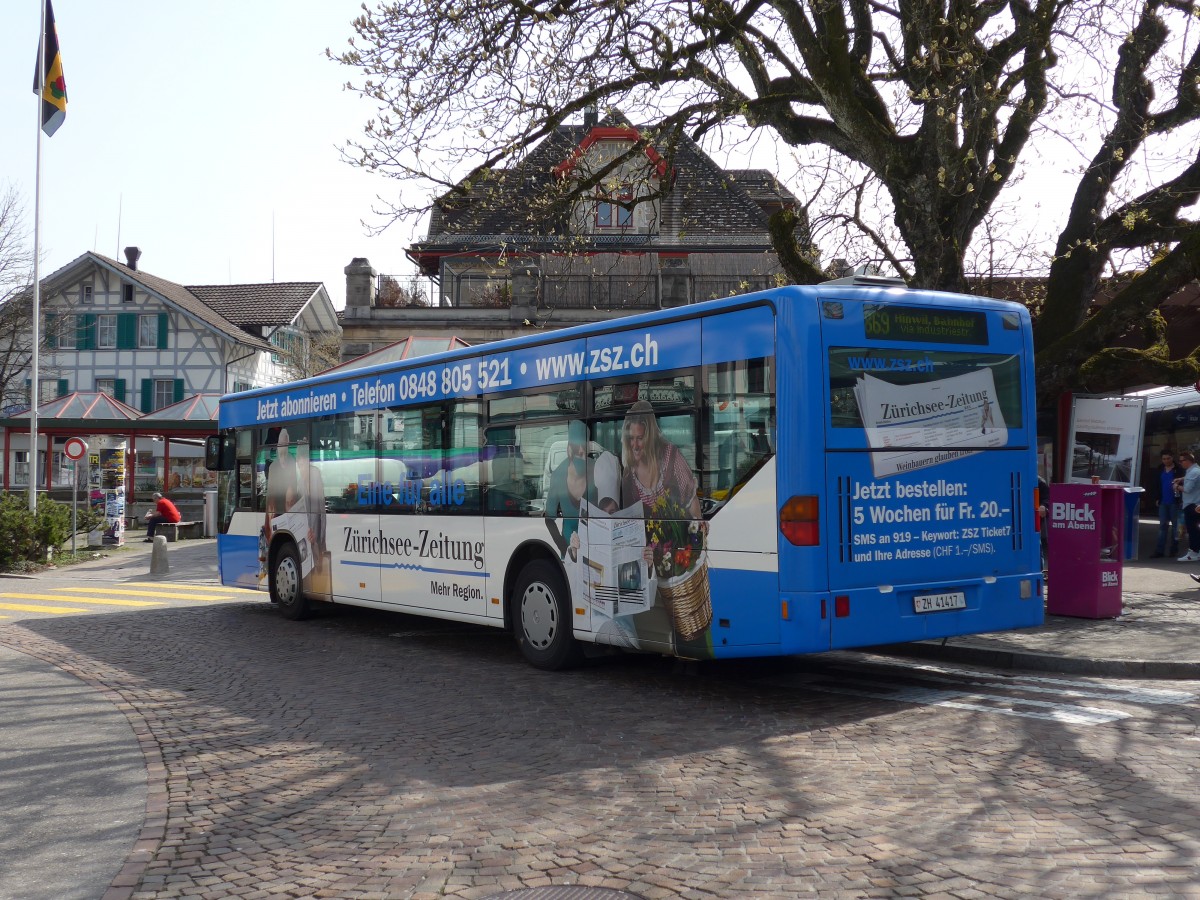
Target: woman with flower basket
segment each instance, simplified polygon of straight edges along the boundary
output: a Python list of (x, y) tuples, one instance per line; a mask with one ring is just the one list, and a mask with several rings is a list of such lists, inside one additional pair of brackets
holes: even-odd
[(685, 657), (712, 657), (710, 630), (712, 615), (705, 547), (708, 524), (703, 520), (695, 479), (687, 462), (678, 448), (664, 438), (652, 406), (648, 401), (639, 400), (629, 408), (622, 429), (622, 447), (625, 470), (622, 506), (641, 500), (646, 518), (647, 547), (643, 556), (658, 577), (658, 596), (670, 613), (676, 653)]

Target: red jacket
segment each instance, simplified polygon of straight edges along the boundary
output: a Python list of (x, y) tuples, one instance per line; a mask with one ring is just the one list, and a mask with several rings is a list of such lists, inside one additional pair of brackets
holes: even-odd
[(181, 516), (176, 506), (168, 499), (164, 497), (156, 501), (156, 512), (165, 522), (174, 523), (181, 521)]

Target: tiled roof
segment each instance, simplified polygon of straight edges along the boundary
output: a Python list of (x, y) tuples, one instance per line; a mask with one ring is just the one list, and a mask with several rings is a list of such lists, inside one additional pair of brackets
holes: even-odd
[(89, 251), (42, 280), (48, 289), (65, 282), (84, 264), (98, 264), (117, 273), (124, 279), (136, 283), (222, 334), (239, 343), (260, 349), (271, 349), (271, 345), (260, 336), (246, 329), (258, 326), (272, 327), (291, 323), (323, 286), (318, 282), (301, 282), (231, 285), (204, 285), (184, 286), (122, 263), (97, 253)]
[(726, 174), (731, 177), (760, 205), (798, 205), (799, 201), (781, 181), (770, 171), (762, 169), (740, 169), (736, 170), (726, 170)]
[(187, 290), (210, 308), (231, 322), (242, 327), (258, 325), (274, 326), (290, 324), (321, 287), (321, 282), (279, 283), (228, 285), (188, 285)]
[[(561, 126), (510, 169), (495, 171), (466, 198), (449, 193), (441, 197), (432, 215), (424, 246), (456, 243), (488, 235), (529, 234), (561, 238), (568, 233), (569, 210), (561, 206), (551, 216), (534, 211), (527, 199), (549, 189), (555, 180), (554, 169), (569, 158), (592, 130), (590, 126)], [(670, 148), (650, 140), (674, 174), (674, 184), (662, 201), (659, 232), (679, 244), (711, 242), (714, 237), (752, 239), (766, 247), (770, 244), (765, 213), (734, 173), (724, 171), (691, 139), (682, 135), (673, 155), (667, 156)], [(630, 123), (619, 113), (612, 113), (599, 123), (599, 127), (630, 127)], [(766, 179), (748, 179), (755, 190), (761, 190)], [(630, 235), (627, 239), (645, 241), (645, 235)]]
[(87, 253), (84, 257), (90, 257), (121, 274), (123, 278), (137, 283), (223, 334), (235, 341), (262, 349), (270, 349), (270, 345), (259, 337), (251, 335), (216, 310), (212, 309), (184, 286), (150, 274), (139, 269), (135, 270), (117, 261), (96, 253)]

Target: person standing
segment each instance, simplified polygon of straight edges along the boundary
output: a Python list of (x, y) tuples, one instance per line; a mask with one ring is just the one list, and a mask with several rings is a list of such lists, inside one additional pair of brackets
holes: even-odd
[(177, 523), (181, 520), (181, 516), (177, 508), (171, 500), (156, 492), (152, 495), (155, 502), (155, 510), (146, 515), (147, 535), (145, 542), (153, 541), (156, 526), (160, 523)]
[(1048, 533), (1049, 485), (1045, 478), (1039, 475), (1037, 479), (1038, 493), (1038, 502), (1037, 515), (1039, 519), (1038, 528), (1040, 540), (1041, 570), (1046, 573), (1048, 566)]
[(1184, 470), (1176, 464), (1173, 453), (1169, 450), (1163, 450), (1161, 454), (1161, 464), (1156, 470), (1150, 486), (1156, 503), (1159, 515), (1159, 530), (1155, 551), (1151, 554), (1152, 558), (1161, 558), (1168, 554), (1174, 557), (1178, 551), (1178, 522), (1180, 517), (1181, 507), (1179, 496), (1175, 491), (1175, 480), (1184, 477)]
[(1185, 473), (1182, 479), (1176, 479), (1181, 488), (1180, 500), (1183, 510), (1184, 520), (1188, 535), (1189, 551), (1177, 560), (1187, 562), (1200, 561), (1200, 467), (1197, 467), (1193, 452), (1185, 450), (1179, 454), (1180, 464)]

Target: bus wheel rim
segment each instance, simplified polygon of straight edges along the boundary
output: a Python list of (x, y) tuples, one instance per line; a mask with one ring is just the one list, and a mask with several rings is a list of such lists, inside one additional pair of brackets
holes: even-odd
[(550, 646), (557, 631), (558, 619), (557, 603), (553, 593), (542, 582), (536, 582), (526, 588), (521, 605), (522, 629), (529, 643), (540, 650)]
[(289, 556), (281, 561), (276, 574), (277, 591), (280, 603), (290, 605), (296, 601), (298, 594), (298, 581), (296, 568), (293, 560)]

